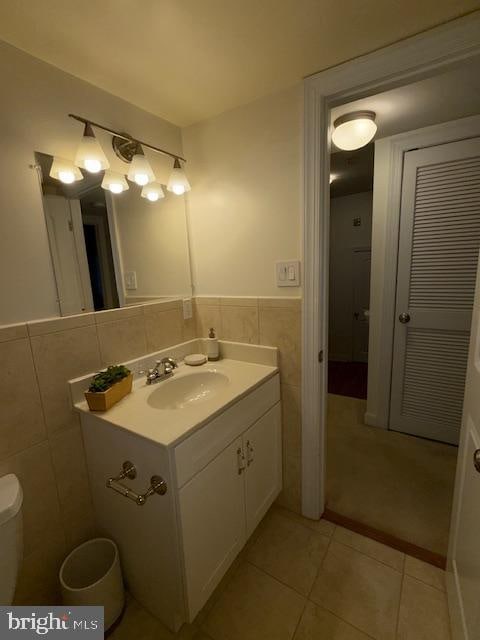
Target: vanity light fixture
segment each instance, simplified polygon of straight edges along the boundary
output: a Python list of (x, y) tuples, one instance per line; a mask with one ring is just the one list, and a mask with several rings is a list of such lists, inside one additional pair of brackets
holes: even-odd
[(189, 182), (181, 165), (178, 156), (174, 161), (174, 166), (167, 185), (167, 190), (177, 195), (181, 195), (188, 191), (192, 190), (191, 189)]
[[(156, 178), (150, 164), (144, 154), (143, 147), (170, 157), (174, 159), (174, 166), (168, 182), (167, 189), (177, 195), (183, 194), (191, 188), (181, 163), (186, 162), (185, 158), (161, 148), (134, 138), (126, 133), (114, 130), (103, 125), (74, 114), (68, 114), (71, 118), (76, 120), (84, 125), (84, 133), (81, 144), (76, 157), (77, 164), (91, 172), (107, 169), (101, 186), (115, 193), (119, 193), (128, 187), (122, 175), (108, 170), (109, 166), (105, 155), (94, 135), (93, 129), (98, 127), (112, 136), (112, 147), (118, 157), (123, 161), (130, 164), (127, 174), (128, 179), (143, 187), (155, 182)], [(163, 189), (157, 186), (158, 198), (164, 197)], [(101, 152), (93, 156), (93, 144)], [(87, 148), (90, 154), (88, 167), (86, 162), (87, 154)], [(155, 201), (154, 191), (150, 190), (151, 200)], [(116, 181), (111, 177), (116, 175)], [(100, 170), (97, 163), (101, 163)], [(148, 198), (148, 194), (143, 196)]]
[(155, 202), (165, 197), (165, 195), (161, 184), (155, 182), (144, 186), (141, 193), (141, 197), (147, 199), (151, 202)]
[(332, 140), (335, 146), (342, 150), (353, 150), (361, 148), (370, 142), (375, 135), (377, 128), (375, 121), (376, 113), (371, 111), (358, 111), (345, 114), (336, 119), (334, 123), (334, 130), (332, 134)]
[(114, 194), (118, 194), (130, 188), (123, 174), (118, 173), (108, 170), (106, 170), (101, 184), (102, 188), (109, 191)]
[(71, 184), (74, 182), (82, 180), (83, 176), (79, 168), (74, 165), (70, 160), (58, 157), (54, 157), (49, 174), (52, 178), (60, 180), (63, 184)]
[(83, 168), (91, 173), (97, 173), (102, 170), (108, 169), (110, 165), (104, 152), (100, 144), (96, 138), (90, 123), (86, 123), (84, 129), (84, 133), (76, 154), (74, 162), (76, 166)]
[(134, 182), (140, 186), (143, 186), (155, 181), (155, 176), (151, 167), (140, 145), (138, 145), (137, 151), (133, 157), (131, 163), (127, 176), (129, 180)]

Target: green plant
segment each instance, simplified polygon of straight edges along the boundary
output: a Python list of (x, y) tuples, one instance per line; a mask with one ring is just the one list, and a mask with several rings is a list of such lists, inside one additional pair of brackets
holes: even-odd
[(122, 365), (117, 365), (113, 366), (109, 366), (105, 371), (102, 371), (95, 375), (89, 387), (89, 392), (104, 392), (114, 385), (114, 384), (127, 377), (131, 373), (129, 369)]

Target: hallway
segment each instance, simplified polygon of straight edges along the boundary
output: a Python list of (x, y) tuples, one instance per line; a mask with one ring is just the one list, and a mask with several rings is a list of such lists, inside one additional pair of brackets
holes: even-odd
[(366, 425), (362, 422), (366, 404), (364, 400), (329, 394), (328, 399), (327, 444), (327, 509), (433, 552), (446, 557), (457, 454), (456, 447)]

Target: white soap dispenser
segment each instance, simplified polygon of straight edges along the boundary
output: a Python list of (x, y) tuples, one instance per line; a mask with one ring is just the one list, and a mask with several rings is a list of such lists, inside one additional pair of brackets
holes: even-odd
[(209, 361), (215, 361), (219, 360), (219, 345), (215, 330), (214, 328), (210, 328), (208, 337), (206, 340), (206, 354)]

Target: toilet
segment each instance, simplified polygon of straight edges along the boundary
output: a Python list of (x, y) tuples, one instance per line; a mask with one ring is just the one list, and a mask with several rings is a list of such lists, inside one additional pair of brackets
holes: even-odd
[(22, 514), (23, 491), (18, 478), (13, 474), (8, 474), (0, 478), (0, 606), (11, 605), (14, 596), (18, 572), (20, 567), (23, 553)]

